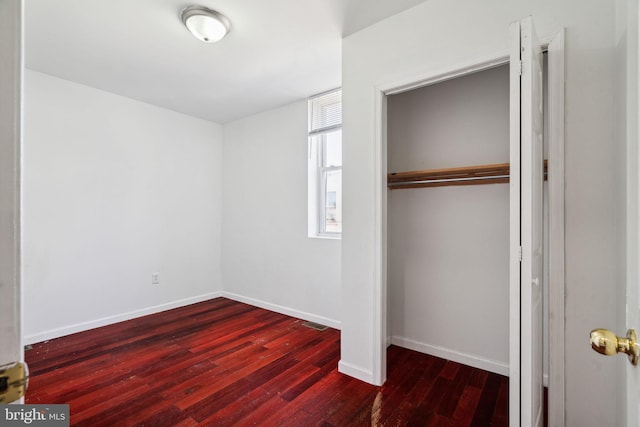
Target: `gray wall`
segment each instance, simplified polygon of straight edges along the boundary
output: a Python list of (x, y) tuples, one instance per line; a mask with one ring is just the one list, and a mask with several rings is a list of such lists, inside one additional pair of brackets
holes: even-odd
[[(35, 342), (210, 298), (221, 290), (221, 171), (222, 129), (220, 125), (26, 69), (25, 89), (24, 192), (23, 214), (24, 288), (24, 334), (28, 342)], [(152, 284), (152, 273), (159, 273), (160, 284)]]
[[(509, 356), (509, 184), (455, 186), (394, 190), (389, 193), (388, 265), (389, 331), (393, 343), (502, 374), (508, 376)], [(503, 66), (388, 97), (388, 171), (393, 172), (502, 163), (509, 162), (509, 67)]]
[(303, 100), (295, 103), (238, 120), (224, 125), (223, 208), (222, 257), (224, 292), (229, 297), (270, 309), (340, 328), (341, 308), (340, 279), (341, 240), (308, 238), (307, 200), (307, 101)]
[(344, 138), (344, 234), (342, 250), (343, 305), (341, 366), (365, 379), (375, 380), (376, 338), (378, 321), (375, 317), (376, 276), (380, 270), (381, 256), (376, 235), (381, 202), (375, 192), (382, 183), (376, 181), (380, 158), (374, 143), (376, 125), (374, 89), (412, 76), (431, 75), (509, 52), (509, 23), (532, 14), (541, 38), (548, 38), (562, 27), (566, 28), (567, 72), (566, 91), (566, 407), (568, 425), (611, 425), (616, 418), (617, 387), (610, 379), (615, 376), (615, 362), (598, 355), (590, 349), (586, 338), (593, 327), (616, 324), (617, 296), (611, 289), (618, 277), (616, 257), (620, 255), (615, 215), (623, 203), (617, 190), (615, 173), (606, 173), (621, 166), (615, 143), (615, 79), (614, 2), (568, 0), (563, 2), (549, 0), (517, 1), (430, 0), (345, 38), (343, 48)]

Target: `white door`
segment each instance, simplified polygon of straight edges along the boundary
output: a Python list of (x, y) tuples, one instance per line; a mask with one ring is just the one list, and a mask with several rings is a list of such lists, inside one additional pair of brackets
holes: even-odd
[(531, 17), (512, 24), (511, 29), (512, 44), (510, 62), (510, 101), (510, 153), (511, 172), (510, 187), (511, 221), (510, 304), (510, 426), (541, 426), (543, 405), (542, 364), (542, 235), (543, 135), (542, 84), (541, 49), (536, 37)]
[[(640, 191), (640, 110), (639, 106), (640, 98), (640, 68), (639, 64), (640, 30), (640, 8), (637, 1), (628, 4), (627, 57), (627, 91), (628, 95), (626, 124), (627, 154), (627, 241), (626, 325), (622, 325), (620, 332), (624, 333), (627, 328), (632, 328), (640, 333)], [(626, 375), (626, 388), (627, 426), (640, 426), (640, 366), (634, 366), (629, 363), (625, 363)]]
[[(635, 178), (634, 190), (635, 194), (634, 206), (627, 208), (635, 214), (628, 219), (628, 224), (635, 222), (628, 234), (629, 241), (627, 243), (627, 267), (629, 275), (627, 276), (626, 291), (627, 308), (626, 313), (626, 327), (621, 328), (621, 333), (627, 328), (632, 328), (639, 332), (640, 322), (640, 270), (638, 266), (640, 259), (640, 219), (639, 211), (640, 187), (638, 169), (639, 161), (637, 147), (635, 155), (635, 170), (629, 174)], [(626, 391), (626, 404), (627, 408), (626, 415), (627, 420), (626, 426), (631, 427), (640, 426), (640, 366), (634, 366), (630, 363), (625, 363)], [(640, 142), (636, 139), (635, 144), (639, 144)]]
[(13, 379), (13, 372), (3, 371), (2, 367), (23, 360), (20, 330), (20, 160), (21, 114), (22, 48), (22, 0), (0, 0), (0, 375), (5, 389), (6, 378)]

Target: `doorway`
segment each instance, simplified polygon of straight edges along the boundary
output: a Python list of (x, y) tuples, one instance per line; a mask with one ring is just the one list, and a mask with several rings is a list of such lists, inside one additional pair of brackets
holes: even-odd
[[(565, 410), (564, 359), (564, 121), (564, 32), (560, 31), (542, 44), (548, 52), (548, 89), (547, 98), (549, 114), (545, 124), (549, 145), (548, 156), (549, 240), (547, 244), (550, 261), (548, 265), (549, 287), (549, 339), (550, 344), (549, 363), (549, 424), (564, 426)], [(388, 332), (387, 277), (388, 244), (387, 237), (388, 202), (387, 195), (387, 112), (389, 96), (500, 66), (507, 63), (520, 53), (521, 47), (512, 47), (510, 56), (497, 57), (492, 56), (484, 60), (477, 60), (452, 66), (449, 72), (421, 73), (405, 79), (376, 87), (375, 107), (376, 127), (375, 142), (376, 160), (376, 176), (380, 183), (375, 195), (377, 208), (375, 217), (376, 227), (377, 256), (380, 261), (376, 270), (379, 285), (375, 289), (374, 297), (376, 302), (374, 317), (381, 323), (374, 323), (374, 337), (379, 336), (380, 340), (376, 340), (376, 347), (381, 351), (374, 351), (374, 367), (378, 366), (380, 370), (374, 370), (375, 381), (383, 381), (386, 376), (386, 348), (392, 337)], [(511, 346), (510, 359), (514, 354), (513, 348), (519, 348), (521, 339), (519, 329), (513, 329), (514, 319), (512, 312), (510, 322), (512, 331), (510, 335)], [(520, 364), (512, 365), (512, 379), (516, 385), (513, 390), (522, 390), (522, 381), (529, 385), (532, 378), (513, 377), (513, 369), (520, 376)], [(516, 391), (510, 397), (510, 406), (517, 405), (512, 413), (514, 422), (519, 419), (519, 395)], [(522, 20), (512, 25), (512, 39), (517, 38)], [(511, 81), (517, 78), (520, 67), (511, 67)], [(514, 90), (513, 85), (511, 89), (513, 101)], [(514, 251), (511, 257), (517, 257)]]
[(387, 246), (388, 335), (393, 344), (503, 375), (509, 376), (509, 309), (510, 191), (507, 179), (488, 176), (478, 170), (469, 177), (456, 178), (469, 168), (509, 163), (509, 64), (501, 65), (387, 97), (387, 169), (390, 174), (412, 171), (432, 171), (434, 178), (408, 185), (389, 184)]

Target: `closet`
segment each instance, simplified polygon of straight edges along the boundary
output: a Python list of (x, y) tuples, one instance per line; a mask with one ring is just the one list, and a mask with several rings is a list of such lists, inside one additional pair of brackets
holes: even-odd
[(508, 376), (509, 349), (509, 66), (504, 65), (387, 97), (387, 104), (388, 238), (387, 272), (388, 294), (388, 331), (391, 343)]

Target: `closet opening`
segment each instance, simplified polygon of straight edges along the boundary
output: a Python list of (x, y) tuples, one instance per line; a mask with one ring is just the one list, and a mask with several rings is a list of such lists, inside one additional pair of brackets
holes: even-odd
[[(386, 96), (386, 224), (387, 343), (506, 377), (509, 373), (509, 314), (510, 210), (509, 171), (510, 105), (509, 66), (507, 62), (417, 88)], [(547, 183), (544, 187), (544, 219), (545, 261), (543, 285), (544, 305), (543, 344), (545, 383), (548, 370), (547, 250), (548, 232)], [(546, 58), (544, 54), (544, 112), (547, 117)], [(547, 130), (545, 125), (545, 160), (547, 156)]]

